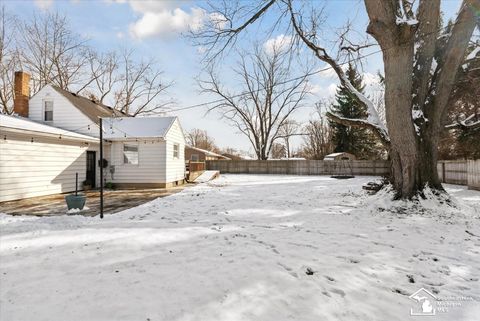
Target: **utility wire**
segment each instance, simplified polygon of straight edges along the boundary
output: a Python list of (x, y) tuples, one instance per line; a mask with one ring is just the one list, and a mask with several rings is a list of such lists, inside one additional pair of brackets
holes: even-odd
[[(210, 101), (201, 103), (179, 108), (172, 109), (165, 112), (174, 112), (196, 108), (206, 106), (213, 104), (218, 103), (225, 101), (225, 99), (218, 99)], [(316, 71), (308, 73), (304, 75), (289, 79), (279, 83), (277, 85), (281, 85), (317, 74), (326, 71), (333, 69), (333, 67), (329, 66)], [(394, 49), (396, 48), (392, 46), (391, 48), (382, 49), (363, 55), (359, 56), (355, 59), (351, 59), (342, 63), (337, 64), (341, 66), (363, 59), (378, 53)], [(436, 34), (442, 30), (448, 28), (453, 28), (453, 26), (461, 23), (465, 23), (466, 21), (455, 22), (455, 23), (451, 25), (447, 25), (429, 33), (425, 33), (424, 35)], [(231, 98), (238, 98), (246, 95), (251, 93), (250, 91), (231, 96)], [(261, 89), (251, 91), (254, 92), (260, 92)]]

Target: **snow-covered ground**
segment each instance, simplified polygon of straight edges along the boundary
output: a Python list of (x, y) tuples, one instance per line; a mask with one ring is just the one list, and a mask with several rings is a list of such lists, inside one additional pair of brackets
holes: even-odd
[[(219, 179), (105, 218), (74, 216), (35, 218), (0, 215), (0, 320), (26, 320), (180, 320), (412, 320), (479, 320), (480, 310), (480, 193), (451, 185), (446, 187), (458, 200), (457, 209), (443, 207), (435, 216), (435, 208), (426, 203), (427, 212), (413, 212), (396, 205), (402, 214), (392, 214), (386, 206), (385, 195), (367, 196), (361, 189), (361, 185), (374, 179), (370, 176), (341, 181), (319, 176), (222, 175)], [(422, 287), (444, 301), (429, 300), (437, 315), (433, 317), (411, 317), (409, 312), (418, 310), (422, 304), (408, 297)], [(448, 313), (440, 312), (442, 303), (453, 305)]]

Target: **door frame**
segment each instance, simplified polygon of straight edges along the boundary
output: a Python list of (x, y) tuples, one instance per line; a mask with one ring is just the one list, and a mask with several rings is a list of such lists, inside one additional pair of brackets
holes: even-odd
[(90, 187), (95, 188), (96, 184), (96, 151), (87, 151), (86, 158), (86, 173), (85, 178), (86, 180), (89, 179), (89, 174), (88, 176), (89, 171), (88, 170), (89, 156), (93, 154), (93, 179), (91, 182), (92, 186)]

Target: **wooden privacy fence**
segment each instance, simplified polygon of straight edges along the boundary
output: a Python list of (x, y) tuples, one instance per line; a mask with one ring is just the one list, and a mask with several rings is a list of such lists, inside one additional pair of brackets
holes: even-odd
[(462, 185), (468, 185), (469, 188), (472, 189), (480, 190), (480, 160), (454, 160), (442, 161), (444, 160), (437, 162), (437, 168), (439, 177), (443, 183), (457, 184)]
[(437, 164), (437, 170), (440, 180), (444, 183), (456, 184), (463, 185), (467, 185), (467, 160), (453, 160), (449, 161), (439, 161)]
[(210, 160), (206, 162), (208, 170), (217, 170), (223, 173), (229, 173), (270, 174), (312, 175), (384, 175), (389, 173), (389, 163), (386, 161), (362, 161), (358, 160), (344, 161), (303, 160)]
[(205, 163), (203, 162), (198, 162), (188, 161), (186, 164), (187, 171), (193, 171), (191, 172), (198, 171), (205, 171)]
[[(217, 170), (223, 173), (227, 173), (274, 174), (311, 175), (373, 175), (380, 176), (389, 174), (390, 170), (388, 161), (363, 161), (359, 160), (349, 161), (298, 160), (268, 160), (264, 161), (254, 160), (210, 160), (205, 162), (207, 170)], [(439, 161), (437, 165), (438, 174), (443, 183), (466, 185), (470, 188), (480, 190), (480, 160), (459, 160), (457, 161)]]
[(467, 180), (469, 189), (471, 189), (480, 190), (480, 160), (468, 160), (467, 167)]

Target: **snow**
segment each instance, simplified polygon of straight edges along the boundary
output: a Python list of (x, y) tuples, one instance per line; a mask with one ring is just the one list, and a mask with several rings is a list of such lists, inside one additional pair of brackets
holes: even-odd
[(225, 159), (229, 159), (229, 158), (217, 153), (207, 150), (196, 147), (194, 147), (189, 145), (185, 147), (188, 148), (204, 153), (204, 154), (209, 156), (220, 157)]
[(83, 209), (76, 208), (72, 208), (68, 210), (67, 210), (66, 214), (77, 214), (83, 211), (85, 211), (89, 210), (89, 207), (85, 206), (84, 207)]
[(478, 47), (476, 47), (466, 58), (466, 60), (469, 60), (475, 58), (478, 53), (480, 53), (480, 46)]
[(3, 128), (31, 132), (38, 135), (54, 135), (59, 137), (60, 135), (64, 138), (71, 138), (84, 140), (94, 142), (98, 142), (98, 139), (93, 137), (62, 129), (60, 128), (50, 126), (40, 123), (31, 120), (23, 117), (0, 114), (0, 127)]
[(405, 17), (397, 17), (396, 20), (396, 24), (399, 25), (405, 24), (410, 25), (417, 25), (419, 23), (417, 19), (411, 18), (413, 19), (409, 19)]
[(469, 299), (445, 313), (438, 313), (434, 320), (478, 320), (480, 292), (480, 247), (480, 192), (467, 190), (463, 186), (446, 185), (447, 189), (456, 199), (456, 207), (440, 206), (428, 197), (417, 205), (389, 201), (391, 196), (387, 191), (368, 197), (360, 186), (376, 178), (372, 177), (338, 180), (322, 176), (223, 175), (218, 179), (104, 218), (65, 215), (58, 217), (19, 217), (0, 215), (0, 320), (210, 320), (407, 320), (411, 309), (416, 303), (408, 297), (423, 287), (440, 298), (461, 296)]
[(205, 171), (193, 181), (196, 183), (204, 183), (212, 180), (218, 176), (219, 176), (219, 171), (212, 170), (209, 170)]
[[(382, 136), (385, 140), (389, 140), (388, 130), (381, 121), (375, 108), (372, 101), (371, 101), (364, 95), (355, 88), (350, 82), (346, 76), (342, 71), (339, 76), (344, 84), (346, 85), (350, 92), (356, 96), (362, 102), (366, 105), (368, 117), (367, 118), (367, 122), (379, 130)], [(363, 121), (361, 120), (355, 120), (358, 121)]]
[(123, 140), (126, 138), (164, 138), (177, 117), (118, 117), (114, 118), (103, 118), (104, 138), (110, 140)]
[(436, 71), (438, 64), (435, 57), (434, 59), (433, 57), (431, 67), (431, 72), (432, 74)]

